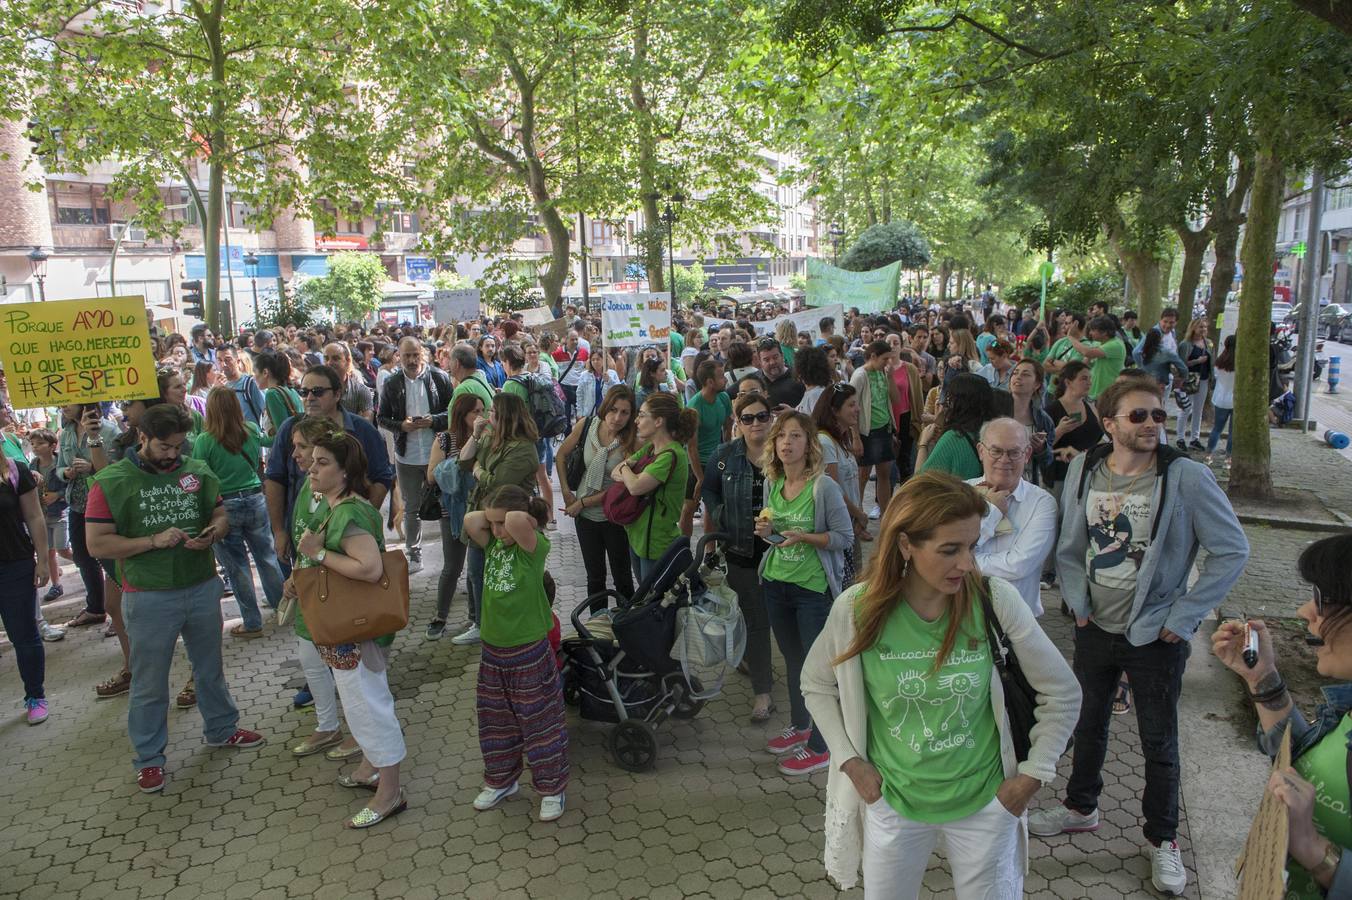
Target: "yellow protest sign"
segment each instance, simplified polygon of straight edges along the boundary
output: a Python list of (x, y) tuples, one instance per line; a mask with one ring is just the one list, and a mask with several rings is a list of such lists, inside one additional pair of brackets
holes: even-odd
[(116, 297), (1, 305), (0, 310), (0, 359), (4, 364), (11, 404), (20, 409), (102, 401), (122, 401), (155, 396), (158, 392), (154, 359), (143, 297)]

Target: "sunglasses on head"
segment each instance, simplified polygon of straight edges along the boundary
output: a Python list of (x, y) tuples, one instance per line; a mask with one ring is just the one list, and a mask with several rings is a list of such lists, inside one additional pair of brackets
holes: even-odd
[(762, 351), (767, 350), (777, 349), (779, 346), (777, 339), (770, 337), (764, 337), (757, 341), (757, 349)]
[(738, 419), (741, 424), (748, 426), (754, 423), (759, 423), (763, 424), (769, 422), (773, 415), (767, 411), (762, 411), (757, 413), (744, 413), (739, 415)]
[(1130, 423), (1139, 425), (1145, 423), (1149, 419), (1156, 424), (1162, 424), (1166, 421), (1167, 415), (1165, 411), (1161, 408), (1148, 409), (1141, 408), (1137, 408), (1128, 413), (1113, 416), (1110, 418), (1124, 418), (1128, 419)]
[(306, 398), (310, 396), (321, 397), (334, 389), (330, 388), (320, 387), (308, 388), (301, 387), (296, 391), (302, 398)]

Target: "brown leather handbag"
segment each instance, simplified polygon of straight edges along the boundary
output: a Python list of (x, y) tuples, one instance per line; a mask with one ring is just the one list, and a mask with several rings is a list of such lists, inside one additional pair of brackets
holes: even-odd
[(337, 573), (322, 565), (294, 569), (292, 575), (305, 623), (315, 644), (331, 646), (374, 639), (398, 632), (407, 626), (409, 619), (409, 577), (407, 557), (399, 550), (382, 552), (383, 571), (380, 580), (375, 583), (355, 580)]

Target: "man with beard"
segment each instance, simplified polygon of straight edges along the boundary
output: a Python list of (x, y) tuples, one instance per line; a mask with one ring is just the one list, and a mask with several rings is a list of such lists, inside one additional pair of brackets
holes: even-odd
[[(1029, 815), (1029, 832), (1043, 836), (1096, 830), (1099, 826), (1098, 803), (1114, 696), (1125, 674), (1135, 698), (1146, 777), (1141, 803), (1155, 889), (1172, 894), (1183, 894), (1187, 879), (1176, 841), (1180, 765), (1177, 708), (1191, 636), (1239, 578), (1249, 554), (1249, 544), (1232, 508), (1209, 468), (1158, 441), (1165, 415), (1159, 386), (1150, 376), (1121, 378), (1103, 392), (1098, 403), (1103, 425), (1112, 442), (1078, 455), (1069, 467), (1062, 496), (1061, 534), (1056, 555), (1063, 597), (1077, 620), (1073, 666), (1084, 696), (1074, 738), (1073, 766), (1063, 805), (1041, 809)], [(1189, 587), (1189, 576), (1200, 549), (1207, 550), (1197, 581)]]
[(761, 370), (767, 384), (768, 395), (775, 413), (795, 408), (802, 400), (807, 387), (795, 379), (789, 370), (779, 343), (773, 336), (766, 336), (759, 339), (756, 346)]
[(169, 675), (178, 638), (182, 636), (194, 672), (204, 739), (209, 746), (242, 749), (262, 745), (263, 736), (238, 727), (238, 713), (223, 676), (221, 642), (223, 589), (211, 547), (229, 531), (227, 516), (219, 494), (219, 481), (205, 463), (181, 455), (192, 421), (182, 408), (163, 403), (144, 412), (139, 427), (141, 439), (136, 462), (126, 458), (104, 468), (96, 476), (87, 501), (87, 541), (94, 556), (116, 561), (117, 578), (123, 591), (122, 613), (131, 648), (131, 693), (127, 723), (141, 792), (151, 793), (162, 790), (168, 733)]
[(343, 409), (370, 421), (375, 421), (375, 399), (372, 390), (361, 376), (354, 371), (351, 349), (347, 343), (334, 342), (323, 346), (323, 363), (336, 371), (342, 380), (343, 386), (340, 404)]

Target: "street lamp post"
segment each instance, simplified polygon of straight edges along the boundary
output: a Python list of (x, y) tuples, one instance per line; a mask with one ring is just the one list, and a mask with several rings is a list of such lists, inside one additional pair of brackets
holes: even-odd
[(260, 325), (260, 314), (256, 281), (259, 258), (251, 249), (244, 257), (244, 262), (251, 281), (252, 295), (254, 318), (253, 326), (256, 330)]
[(663, 211), (660, 217), (668, 232), (668, 253), (669, 259), (671, 304), (674, 312), (677, 302), (677, 292), (674, 262), (674, 225), (679, 219), (678, 208), (686, 201), (684, 195), (677, 191), (666, 198)]
[(833, 249), (833, 266), (838, 266), (838, 252), (840, 244), (845, 234), (843, 228), (837, 223), (833, 223), (829, 231), (829, 233)]
[(45, 279), (47, 271), (47, 263), (50, 255), (39, 246), (34, 246), (33, 250), (28, 255), (30, 269), (38, 284), (40, 302), (45, 300)]

